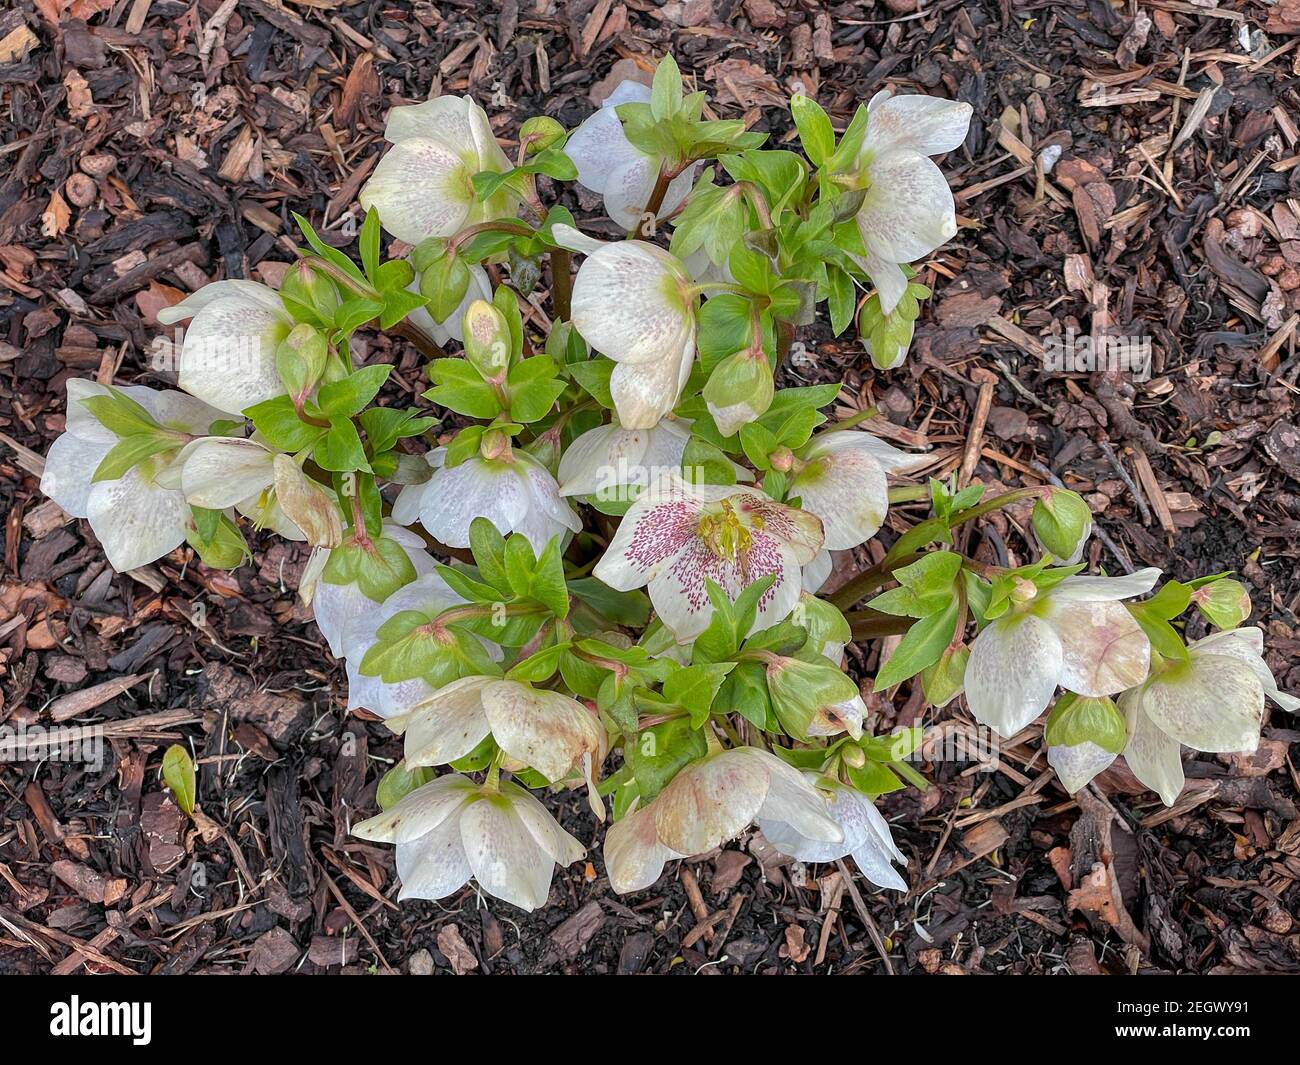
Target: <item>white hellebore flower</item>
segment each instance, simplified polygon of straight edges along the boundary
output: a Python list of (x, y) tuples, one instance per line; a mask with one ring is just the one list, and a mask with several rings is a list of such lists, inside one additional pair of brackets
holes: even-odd
[(861, 265), (879, 291), (882, 313), (890, 315), (906, 291), (907, 279), (899, 265), (923, 258), (957, 233), (953, 195), (941, 170), (929, 157), (956, 149), (965, 140), (973, 108), (968, 104), (919, 95), (896, 96), (882, 90), (869, 101), (867, 131), (857, 162), (859, 177), (866, 182), (866, 196), (856, 216), (866, 253)]
[[(616, 110), (621, 103), (650, 103), (652, 93), (649, 87), (637, 81), (625, 80), (605, 99), (599, 110), (587, 118), (568, 138), (564, 150), (578, 169), (578, 184), (603, 196), (607, 215), (624, 229), (632, 230), (640, 224), (656, 183), (662, 163), (660, 159), (633, 146), (627, 138)], [(658, 213), (662, 216), (669, 215), (679, 207), (691, 190), (698, 167), (696, 163), (670, 182)]]
[(832, 562), (829, 552), (857, 547), (879, 532), (888, 511), (888, 475), (911, 469), (927, 461), (927, 456), (905, 453), (865, 431), (834, 430), (818, 434), (798, 452), (802, 465), (791, 481), (788, 496), (800, 498), (802, 508), (822, 519), (825, 540), (820, 552), (804, 571), (804, 588), (815, 593), (830, 575)]
[(114, 570), (122, 572), (138, 568), (172, 551), (184, 542), (191, 513), (171, 468), (188, 435), (205, 433), (214, 421), (221, 419), (223, 413), (192, 397), (176, 391), (159, 392), (142, 386), (122, 386), (115, 389), (137, 403), (163, 428), (177, 433), (176, 449), (152, 455), (117, 479), (91, 481), (101, 463), (120, 441), (82, 402), (90, 397), (111, 395), (108, 387), (83, 379), (67, 380), (66, 431), (51, 445), (39, 487), (71, 517), (87, 519)]
[(694, 281), (683, 263), (674, 256), (653, 244), (632, 239), (608, 244), (593, 240), (562, 224), (554, 229), (557, 240), (568, 248), (589, 253), (578, 272), (572, 289), (572, 324), (592, 347), (618, 364), (611, 375), (610, 388), (620, 424), (626, 429), (651, 429), (675, 407), (689, 377), (694, 358), (696, 335)]
[[(393, 719), (406, 715), (438, 691), (422, 677), (389, 683), (378, 676), (362, 674), (359, 668), (366, 654), (378, 641), (377, 632), (389, 619), (404, 611), (417, 611), (432, 617), (447, 609), (464, 604), (465, 600), (453, 591), (433, 566), (433, 559), (422, 551), (411, 549), (410, 556), (420, 576), (391, 594), (379, 605), (358, 596), (354, 585), (325, 587), (343, 587), (338, 608), (330, 607), (331, 613), (342, 620), (342, 654), (346, 661), (348, 682), (348, 710), (363, 707), (385, 719)], [(409, 531), (394, 526), (385, 530), (386, 534), (406, 547), (405, 537), (414, 537)], [(480, 637), (488, 656), (498, 662), (504, 657), (501, 648)], [(327, 626), (321, 622), (321, 608), (317, 605), (317, 621), (324, 633)]]
[[(336, 659), (349, 654), (347, 636), (353, 624), (363, 628), (373, 622), (372, 634), (386, 618), (396, 613), (397, 609), (380, 611), (381, 605), (368, 597), (356, 581), (340, 584), (321, 579), (315, 582), (311, 603), (317, 624)], [(382, 537), (395, 542), (413, 565), (418, 579), (434, 573), (436, 561), (427, 551), (425, 543), (419, 535), (393, 522), (384, 522), (381, 532)], [(313, 579), (323, 570), (328, 561), (330, 549), (321, 549), (314, 553), (310, 563)], [(405, 587), (384, 599), (385, 608), (399, 592), (406, 591)], [(462, 600), (452, 596), (445, 606), (458, 605)], [(406, 606), (399, 609), (419, 609), (414, 606)], [(380, 713), (376, 707), (366, 707)], [(377, 682), (379, 678), (367, 678)]]
[(417, 105), (392, 108), (388, 116), (384, 137), (393, 145), (381, 160), (357, 197), (365, 210), (375, 207), (385, 228), (405, 242), (416, 246), (425, 239), (450, 237), (467, 225), (511, 215), (516, 206), (505, 189), (479, 204), (472, 186), (473, 175), (486, 171), (504, 173), (511, 165), (495, 138), (484, 110), (469, 97), (442, 96)]
[(392, 515), (397, 523), (407, 526), (418, 520), (431, 535), (446, 546), (468, 548), (470, 526), (476, 517), (487, 517), (504, 537), (515, 531), (525, 536), (536, 552), (541, 552), (552, 538), (581, 530), (581, 521), (568, 502), (561, 497), (556, 481), (546, 467), (523, 450), (507, 447), (492, 458), (478, 454), (450, 469), (443, 465), (446, 448), (434, 448), (425, 458), (436, 471), (425, 483), (404, 486), (394, 505)]
[(287, 393), (276, 369), (275, 352), (295, 324), (275, 291), (260, 283), (243, 280), (228, 280), (208, 284), (179, 303), (157, 312), (158, 321), (166, 325), (192, 318), (186, 327), (180, 353), (178, 384), (184, 390), (228, 414), (237, 416), (249, 407)]
[(705, 581), (714, 580), (734, 602), (743, 589), (771, 573), (776, 580), (760, 599), (754, 629), (759, 631), (780, 621), (792, 611), (801, 594), (800, 568), (814, 557), (822, 542), (821, 523), (813, 514), (777, 503), (756, 489), (741, 485), (694, 485), (671, 473), (661, 477), (642, 492), (623, 517), (615, 537), (592, 573), (609, 586), (623, 592), (646, 585), (656, 612), (680, 643), (696, 638), (708, 626), (712, 612)]
[(448, 683), (389, 726), (405, 730), (405, 760), (408, 767), (445, 765), (468, 755), (490, 734), (504, 753), (520, 765), (535, 769), (553, 783), (559, 783), (578, 768), (587, 784), (593, 811), (603, 821), (605, 809), (596, 795), (594, 778), (607, 739), (597, 716), (568, 696), (510, 680), (484, 676), (470, 676)]
[[(277, 463), (293, 462), (286, 456), (278, 456), (257, 440), (232, 437), (204, 437), (185, 446), (168, 475), (174, 479), (178, 476), (178, 484), (188, 503), (205, 509), (224, 510), (233, 507), (241, 514), (253, 520), (258, 528), (268, 528), (287, 539), (301, 541), (308, 538), (302, 529), (289, 518), (272, 489), (275, 484)], [(319, 503), (333, 505), (328, 492), (322, 485)]]
[(439, 777), (413, 791), (387, 811), (353, 826), (353, 834), (371, 841), (396, 843), (396, 862), (402, 886), (399, 898), (440, 899), (459, 891), (473, 877), (487, 894), (531, 911), (545, 905), (554, 868), (569, 865), (586, 855), (583, 846), (563, 829), (534, 796), (511, 781), (500, 782), (494, 790), (456, 774)]
[(690, 438), (690, 423), (666, 418), (650, 428), (624, 429), (616, 420), (588, 431), (573, 441), (561, 457), (558, 470), (560, 493), (564, 496), (591, 496), (630, 486), (644, 488), (663, 473), (679, 471), (684, 453)]
[(875, 808), (870, 799), (854, 788), (839, 783), (828, 792), (823, 790), (828, 782), (815, 773), (804, 773), (805, 777), (824, 799), (827, 814), (841, 828), (844, 838), (839, 842), (831, 842), (807, 836), (789, 823), (760, 815), (758, 825), (767, 841), (780, 852), (803, 862), (832, 862), (851, 854), (863, 876), (880, 888), (907, 891), (907, 883), (891, 864), (896, 861), (906, 867), (907, 859), (894, 843), (888, 824)]
[(701, 854), (737, 837), (757, 819), (784, 824), (806, 839), (838, 844), (846, 835), (829, 811), (825, 801), (800, 772), (767, 751), (749, 746), (718, 752), (683, 768), (650, 804), (631, 813), (609, 828), (604, 845), (605, 864), (613, 889), (619, 893), (643, 890), (658, 881), (666, 861)]
[(965, 674), (965, 695), (973, 716), (1003, 737), (1010, 737), (1034, 720), (1046, 708), (1058, 686), (1082, 696), (1099, 697), (1115, 695), (1145, 680), (1150, 664), (1150, 643), (1122, 600), (1150, 592), (1161, 572), (1149, 567), (1125, 577), (1071, 576), (1042, 593), (1029, 580), (1020, 581), (1007, 613), (989, 624), (974, 640)]
[(1189, 645), (1187, 663), (1173, 663), (1142, 685), (1124, 693), (1118, 704), (1127, 717), (1129, 738), (1124, 753), (1125, 761), (1138, 780), (1159, 794), (1166, 806), (1173, 805), (1184, 784), (1180, 745), (1204, 752), (1254, 751), (1258, 747), (1265, 697), (1291, 713), (1300, 712), (1300, 699), (1280, 691), (1263, 657), (1263, 631), (1252, 626), (1214, 633)]

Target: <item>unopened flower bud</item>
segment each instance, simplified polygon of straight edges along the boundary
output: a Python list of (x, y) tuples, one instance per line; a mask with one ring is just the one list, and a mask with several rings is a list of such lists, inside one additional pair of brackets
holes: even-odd
[(284, 277), (279, 290), (291, 313), (301, 307), (313, 312), (324, 321), (330, 321), (341, 302), (341, 297), (334, 282), (303, 260), (291, 265)]
[(1031, 581), (1021, 577), (1016, 577), (1013, 587), (1010, 592), (1010, 598), (1018, 603), (1027, 603), (1037, 597), (1038, 591), (1037, 586)]
[(289, 455), (277, 454), (274, 459), (274, 484), (277, 501), (287, 517), (299, 528), (312, 546), (335, 547), (341, 542), (343, 533), (341, 516), (334, 500), (324, 487), (306, 475)]
[(1198, 610), (1210, 623), (1223, 630), (1235, 629), (1244, 623), (1252, 611), (1251, 599), (1245, 588), (1240, 582), (1230, 579), (1222, 579), (1196, 589), (1190, 598)]
[(561, 440), (558, 424), (540, 434), (535, 440), (526, 446), (524, 450), (536, 459), (554, 476), (558, 470), (561, 453)]
[(520, 143), (524, 145), (526, 155), (532, 155), (559, 144), (567, 136), (564, 127), (556, 120), (547, 116), (535, 116), (524, 122), (519, 131)]
[(296, 398), (305, 396), (319, 381), (328, 361), (329, 350), (326, 338), (313, 327), (301, 322), (276, 349), (276, 370), (290, 395)]
[(511, 451), (510, 439), (504, 432), (494, 429), (490, 429), (482, 435), (479, 449), (481, 457), (487, 460), (500, 460), (508, 457)]
[(510, 329), (504, 315), (492, 304), (482, 299), (473, 301), (463, 316), (463, 332), (466, 357), (486, 380), (503, 382), (511, 360), (512, 344)]
[(858, 746), (851, 744), (846, 744), (841, 748), (842, 758), (845, 764), (851, 768), (860, 768), (866, 763), (866, 757), (864, 751)]
[(793, 658), (777, 656), (767, 665), (768, 688), (774, 710), (786, 731), (798, 740), (817, 735), (830, 735), (847, 730), (860, 732), (860, 718), (855, 727), (846, 720), (838, 705), (861, 699), (856, 683), (828, 661), (808, 662)]
[(1044, 550), (1060, 563), (1070, 565), (1080, 558), (1086, 541), (1092, 530), (1092, 513), (1086, 501), (1077, 493), (1065, 489), (1053, 488), (1035, 503), (1031, 519), (1033, 530)]
[(792, 469), (794, 461), (794, 454), (788, 447), (781, 445), (768, 457), (772, 469), (781, 472), (788, 472)]
[(709, 411), (723, 436), (731, 436), (745, 424), (754, 421), (768, 410), (774, 395), (773, 374), (766, 356), (761, 349), (744, 349), (724, 359), (713, 371), (702, 392)]

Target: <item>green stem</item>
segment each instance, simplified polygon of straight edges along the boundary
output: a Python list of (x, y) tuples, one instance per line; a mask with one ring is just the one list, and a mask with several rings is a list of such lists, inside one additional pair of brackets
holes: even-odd
[(550, 251), (551, 291), (556, 320), (569, 321), (571, 317), (572, 272), (572, 254), (568, 249), (557, 248)]

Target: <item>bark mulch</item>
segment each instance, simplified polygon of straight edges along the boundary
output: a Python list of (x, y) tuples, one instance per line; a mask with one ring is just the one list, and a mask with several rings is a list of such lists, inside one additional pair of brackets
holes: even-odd
[[(184, 550), (130, 575), (113, 574), (84, 523), (70, 522), (36, 490), (42, 454), (61, 429), (68, 376), (166, 386), (171, 348), (154, 314), (213, 278), (279, 279), (292, 257), (294, 210), (341, 248), (356, 235), (356, 193), (380, 156), (387, 107), (441, 93), (472, 93), (508, 144), (523, 117), (543, 111), (572, 126), (620, 79), (670, 48), (722, 117), (741, 117), (782, 145), (793, 136), (782, 103), (796, 89), (819, 98), (839, 123), (883, 87), (956, 96), (975, 105), (970, 138), (947, 159), (963, 228), (922, 270), (934, 290), (904, 370), (876, 373), (853, 338), (808, 328), (791, 380), (845, 379), (853, 407), (878, 406), (882, 433), (932, 450), (931, 474), (1009, 486), (1055, 477), (1087, 496), (1099, 520), (1087, 561), (1112, 573), (1152, 564), (1181, 579), (1233, 569), (1248, 586), (1282, 687), (1299, 691), (1300, 373), (1300, 3), (1065, 0), (812, 3), (789, 0), (614, 0), (403, 3), (374, 0), (15, 0), (0, 15), (0, 434), (0, 499), (6, 512), (0, 595), (0, 726), (97, 725), (105, 738), (104, 761), (0, 762), (0, 972), (927, 972), (1300, 972), (1300, 801), (1295, 720), (1271, 707), (1258, 755), (1194, 757), (1185, 793), (1169, 811), (1118, 770), (1072, 801), (1045, 765), (1038, 726), (1004, 746), (995, 764), (937, 759), (944, 740), (970, 725), (963, 708), (928, 713), (910, 689), (869, 695), (876, 732), (912, 722), (934, 727), (929, 789), (891, 794), (880, 803), (909, 859), (907, 895), (877, 893), (848, 866), (792, 866), (754, 837), (674, 869), (650, 892), (613, 896), (598, 855), (556, 875), (549, 909), (530, 915), (469, 890), (440, 904), (392, 902), (392, 852), (350, 838), (348, 823), (373, 811), (376, 780), (401, 751), (379, 724), (344, 714), (344, 678), (295, 595), (305, 551), (265, 537), (253, 565), (235, 573), (209, 572)], [(1043, 372), (1044, 336), (1132, 338), (1150, 344), (1151, 375)], [(199, 764), (200, 817), (185, 819), (160, 784), (161, 752), (171, 742), (188, 744)], [(1026, 562), (1025, 512), (988, 522), (965, 546), (993, 562)], [(419, 393), (421, 360), (403, 341), (376, 339), (372, 356), (397, 363), (397, 388)], [(595, 825), (570, 795), (552, 805), (580, 839), (599, 842)], [(876, 543), (837, 561), (837, 581), (881, 555)], [(852, 668), (869, 676), (880, 647), (851, 648)], [(920, 513), (906, 505), (892, 513), (885, 544)], [(570, 203), (598, 229), (599, 205), (583, 193)]]

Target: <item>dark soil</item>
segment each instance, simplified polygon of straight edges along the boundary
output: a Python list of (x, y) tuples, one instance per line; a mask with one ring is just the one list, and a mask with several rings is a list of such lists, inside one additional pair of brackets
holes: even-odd
[[(1190, 756), (1187, 791), (1170, 811), (1118, 769), (1073, 801), (1045, 765), (1038, 726), (1004, 747), (994, 767), (943, 760), (917, 765), (934, 783), (880, 801), (910, 862), (908, 895), (877, 893), (851, 869), (784, 865), (755, 838), (672, 868), (654, 890), (621, 899), (608, 890), (594, 824), (569, 795), (551, 800), (570, 831), (595, 845), (590, 862), (557, 873), (548, 910), (529, 915), (469, 889), (444, 903), (395, 904), (391, 850), (351, 839), (347, 825), (373, 811), (375, 782), (401, 749), (381, 725), (344, 715), (344, 678), (294, 594), (305, 551), (265, 537), (250, 568), (209, 572), (184, 550), (130, 576), (111, 573), (85, 523), (70, 522), (36, 490), (41, 456), (61, 429), (68, 376), (163, 386), (155, 312), (211, 279), (248, 277), (276, 282), (292, 256), (294, 210), (346, 248), (358, 189), (380, 154), (386, 109), (438, 93), (469, 93), (485, 105), (504, 143), (537, 110), (574, 125), (615, 81), (668, 49), (713, 97), (714, 112), (790, 139), (783, 101), (796, 87), (821, 100), (841, 128), (857, 104), (884, 87), (960, 97), (976, 107), (969, 140), (947, 159), (963, 229), (921, 272), (934, 291), (904, 370), (876, 373), (854, 339), (810, 328), (794, 380), (846, 379), (852, 407), (878, 406), (877, 430), (932, 451), (929, 473), (1015, 486), (1054, 475), (1089, 498), (1101, 529), (1086, 560), (1111, 572), (1155, 564), (1179, 579), (1234, 569), (1250, 589), (1282, 688), (1299, 691), (1300, 441), (1296, 346), (1300, 306), (1300, 6), (1293, 0), (1208, 7), (1152, 0), (1137, 20), (1102, 1), (815, 3), (786, 0), (337, 2), (294, 5), (271, 0), (17, 0), (0, 13), (0, 433), (0, 498), (7, 512), (0, 594), (0, 726), (102, 726), (103, 766), (56, 760), (0, 763), (0, 972), (406, 971), (507, 972), (1300, 972), (1300, 828), (1295, 719), (1271, 707), (1258, 756)], [(1152, 376), (1043, 372), (1041, 339), (1066, 332), (1149, 338)], [(908, 685), (870, 698), (876, 731), (911, 722), (950, 730), (970, 720), (960, 703), (928, 713)], [(161, 752), (171, 742), (188, 744), (200, 766), (200, 818), (186, 820), (161, 788)], [(1026, 513), (989, 521), (966, 546), (993, 561), (1027, 561)], [(402, 341), (374, 341), (410, 395), (423, 389), (420, 357)], [(838, 561), (836, 581), (880, 556), (876, 543)], [(885, 544), (921, 512), (905, 505), (892, 513)], [(853, 647), (853, 668), (869, 675), (881, 648)], [(598, 204), (583, 195), (572, 204), (597, 228)]]

